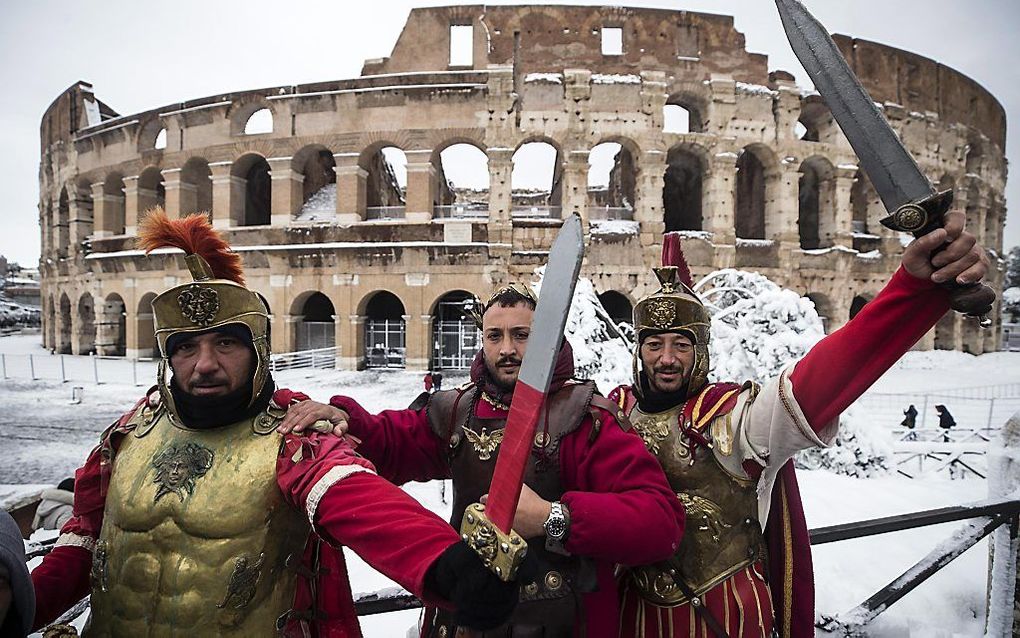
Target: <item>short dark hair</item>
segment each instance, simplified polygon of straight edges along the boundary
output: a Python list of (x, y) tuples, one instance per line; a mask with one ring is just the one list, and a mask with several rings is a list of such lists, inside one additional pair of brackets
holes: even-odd
[(484, 310), (486, 311), (496, 305), (503, 307), (513, 307), (522, 303), (528, 306), (531, 310), (535, 310), (536, 304), (534, 298), (525, 295), (512, 288), (506, 288), (490, 299)]

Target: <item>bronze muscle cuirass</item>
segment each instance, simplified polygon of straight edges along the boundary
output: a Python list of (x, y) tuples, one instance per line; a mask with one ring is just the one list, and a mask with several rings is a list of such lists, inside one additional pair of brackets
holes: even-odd
[[(715, 450), (696, 449), (693, 464), (691, 446), (679, 427), (683, 404), (662, 413), (646, 414), (635, 406), (630, 415), (631, 423), (661, 464), (672, 488), (685, 506), (686, 514), (685, 530), (678, 550), (670, 560), (645, 566), (629, 568), (627, 574), (643, 597), (654, 604), (667, 606), (683, 603), (687, 600), (674, 580), (679, 576), (695, 594), (700, 595), (759, 558), (763, 551), (761, 527), (757, 519), (757, 498), (754, 482), (731, 475), (718, 461), (715, 454), (732, 452), (732, 448), (716, 444)], [(731, 443), (730, 414), (723, 414), (707, 429), (717, 433), (724, 427)]]
[(132, 418), (137, 427), (126, 435), (114, 458), (101, 533), (94, 556), (92, 572), (92, 618), (86, 636), (276, 636), (275, 620), (292, 607), (296, 574), (285, 566), (291, 554), (299, 560), (310, 529), (305, 516), (286, 504), (276, 482), (276, 463), (282, 437), (265, 424), (275, 420), (267, 413), (227, 426), (205, 430), (189, 430), (178, 424), (165, 409), (158, 408), (154, 416)]
[[(491, 631), (470, 633), (475, 638), (567, 638), (573, 635), (576, 615), (581, 608), (581, 594), (595, 590), (596, 580), (594, 564), (587, 560), (546, 550), (544, 536), (528, 540), (529, 552), (537, 557), (541, 569), (535, 579), (521, 585), (520, 602), (508, 624)], [(475, 407), (481, 393), (475, 386), (432, 394), (428, 409), (429, 422), (434, 432), (449, 443), (450, 462), (454, 491), (451, 525), (459, 530), (465, 508), (488, 492), (505, 423), (504, 419), (481, 419), (475, 415)], [(588, 413), (594, 390), (592, 382), (571, 383), (549, 396), (547, 416), (540, 418), (524, 481), (545, 500), (558, 501), (563, 493), (559, 464), (559, 447), (561, 439), (578, 427)], [(452, 638), (458, 634), (449, 614), (440, 610), (434, 618), (426, 619), (428, 638)]]

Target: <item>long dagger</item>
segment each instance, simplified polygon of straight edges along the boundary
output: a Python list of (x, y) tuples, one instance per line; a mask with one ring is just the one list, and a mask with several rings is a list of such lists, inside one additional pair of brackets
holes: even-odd
[[(952, 191), (937, 192), (851, 69), (824, 27), (798, 0), (775, 0), (789, 41), (794, 51), (859, 158), (861, 167), (867, 175), (889, 214), (881, 223), (892, 230), (911, 233), (917, 238), (942, 226), (944, 216), (952, 204)], [(954, 282), (946, 282), (943, 286), (953, 291), (951, 302), (953, 309), (975, 317), (988, 313), (996, 295), (983, 284), (960, 285)], [(982, 325), (990, 325), (990, 320), (982, 316)]]

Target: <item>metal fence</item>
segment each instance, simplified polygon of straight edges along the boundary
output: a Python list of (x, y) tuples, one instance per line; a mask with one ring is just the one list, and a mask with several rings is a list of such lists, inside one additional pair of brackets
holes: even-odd
[(487, 204), (455, 204), (449, 205), (434, 206), (433, 211), (433, 217), (438, 219), (451, 218), (467, 218), (472, 219), (489, 217), (489, 208)]
[(587, 212), (589, 220), (624, 220), (633, 221), (634, 212), (632, 208), (624, 207), (594, 206), (587, 206)]
[(558, 219), (562, 216), (562, 206), (548, 206), (544, 205), (540, 206), (516, 205), (511, 209), (511, 217), (516, 218)]
[(397, 220), (406, 218), (406, 206), (373, 206), (371, 207), (366, 207), (365, 220)]

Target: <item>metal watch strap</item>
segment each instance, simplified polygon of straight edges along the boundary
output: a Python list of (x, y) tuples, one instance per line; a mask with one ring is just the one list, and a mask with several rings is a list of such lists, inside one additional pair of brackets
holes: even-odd
[[(569, 511), (565, 505), (558, 501), (553, 501), (550, 507), (550, 514), (543, 525), (546, 535), (546, 549), (555, 553), (563, 555), (569, 555), (564, 546), (569, 534), (570, 520)], [(558, 535), (554, 535), (549, 531), (553, 523), (558, 523), (562, 525), (563, 533)]]

